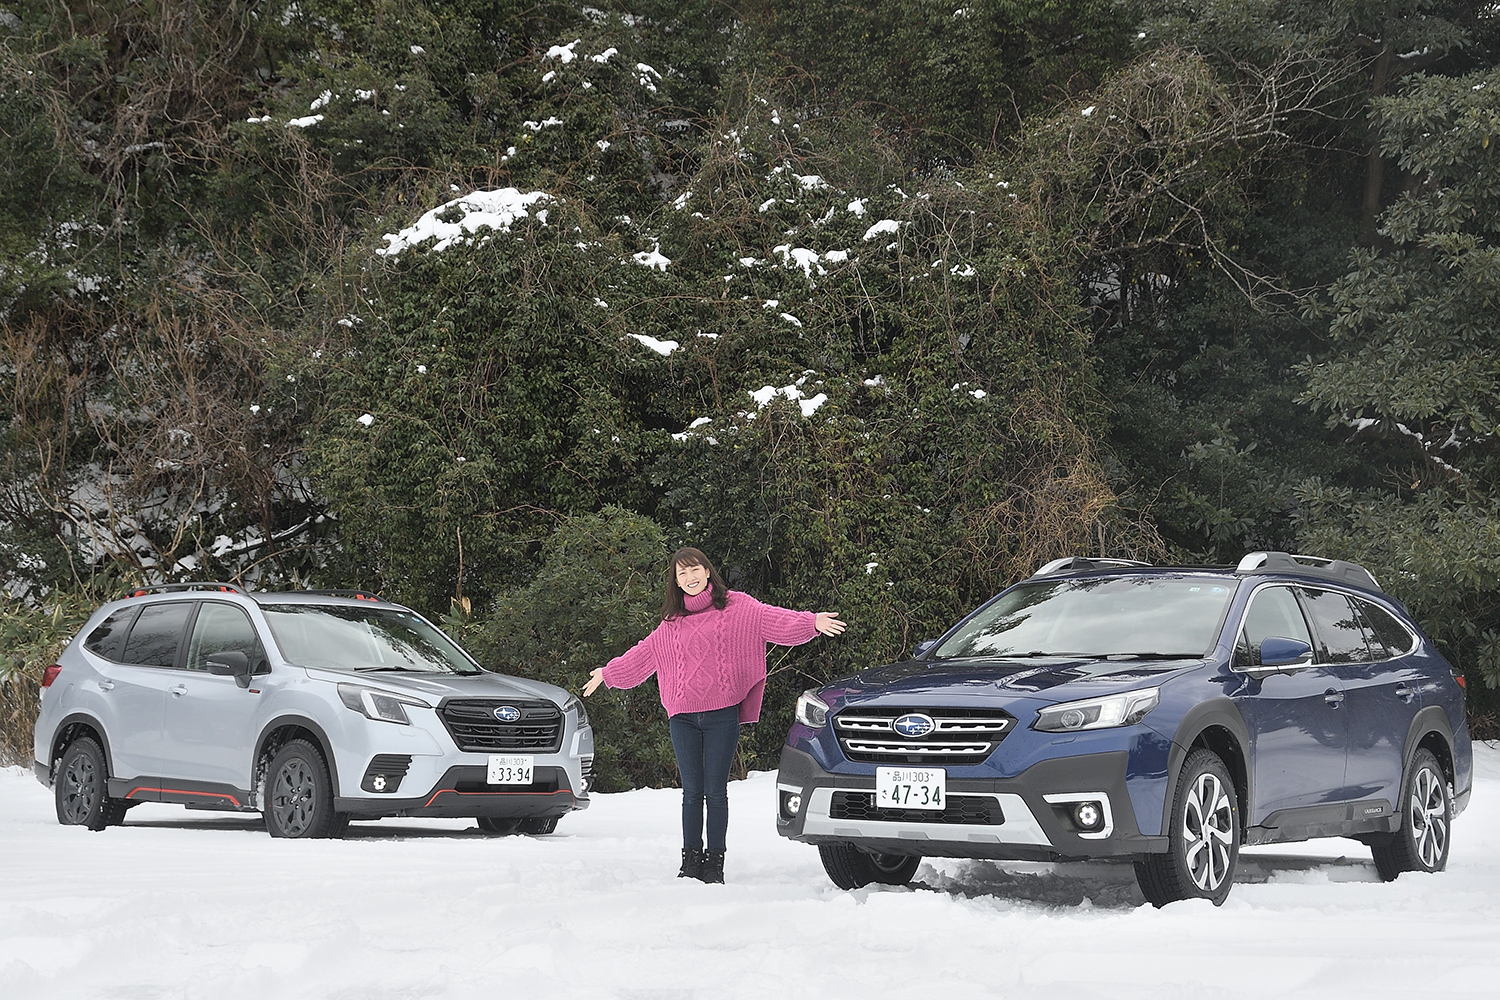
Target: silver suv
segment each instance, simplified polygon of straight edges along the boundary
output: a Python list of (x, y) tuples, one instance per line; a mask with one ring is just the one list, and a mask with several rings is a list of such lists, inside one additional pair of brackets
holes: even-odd
[(122, 822), (128, 808), (142, 801), (172, 802), (198, 809), (261, 812), (272, 837), (337, 837), (350, 820), (398, 816), (474, 817), (488, 833), (550, 834), (562, 815), (587, 806), (594, 737), (581, 702), (559, 687), (485, 671), (444, 633), (412, 610), (357, 592), (247, 592), (231, 584), (181, 584), (143, 590), (100, 608), (43, 676), (41, 707), (34, 734), (34, 770), (40, 782), (54, 789), (58, 822), (97, 830)]

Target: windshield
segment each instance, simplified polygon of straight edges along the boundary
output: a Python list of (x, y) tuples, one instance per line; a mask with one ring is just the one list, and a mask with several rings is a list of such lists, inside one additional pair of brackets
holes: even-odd
[(1018, 585), (984, 608), (932, 652), (932, 658), (1069, 656), (1139, 658), (1199, 658), (1212, 649), (1234, 587), (1231, 582), (1198, 576), (1153, 576), (1143, 577), (1071, 579)]
[(285, 659), (301, 666), (380, 671), (475, 674), (481, 670), (447, 637), (415, 613), (387, 608), (291, 604), (262, 606), (262, 610)]

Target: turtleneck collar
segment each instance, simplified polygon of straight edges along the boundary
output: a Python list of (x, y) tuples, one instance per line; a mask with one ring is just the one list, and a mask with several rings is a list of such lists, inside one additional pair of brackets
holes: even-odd
[(689, 613), (701, 612), (711, 606), (713, 598), (713, 589), (711, 585), (696, 595), (690, 595), (684, 594), (683, 601), (685, 610)]

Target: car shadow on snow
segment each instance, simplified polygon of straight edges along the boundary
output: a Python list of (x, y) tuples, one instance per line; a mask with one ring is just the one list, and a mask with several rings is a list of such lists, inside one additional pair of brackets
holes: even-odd
[[(952, 860), (924, 863), (911, 884), (912, 889), (940, 892), (969, 899), (986, 897), (1058, 907), (1088, 906), (1098, 909), (1129, 910), (1146, 904), (1136, 882), (1133, 865), (1128, 861), (1040, 863)], [(1234, 876), (1237, 885), (1263, 884), (1297, 873), (1318, 873), (1332, 882), (1380, 881), (1371, 860), (1356, 853), (1352, 856), (1322, 858), (1277, 854), (1241, 855)]]

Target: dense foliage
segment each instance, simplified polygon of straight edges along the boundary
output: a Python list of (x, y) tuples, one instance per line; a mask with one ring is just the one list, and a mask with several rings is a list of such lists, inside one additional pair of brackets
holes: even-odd
[[(798, 690), (903, 651), (1045, 559), (1072, 552), (1228, 562), (1257, 547), (1362, 559), (1467, 671), (1481, 717), (1500, 678), (1500, 502), (1494, 457), (1500, 197), (1500, 16), (1493, 5), (1427, 0), (986, 0), (957, 7), (914, 2), (520, 4), (504, 0), (233, 0), (229, 3), (7, 0), (0, 7), (0, 499), (0, 683), (21, 692), (86, 606), (116, 585), (176, 578), (374, 588), (444, 620), (492, 665), (571, 686), (650, 629), (670, 549), (692, 543), (713, 554), (733, 584), (784, 606), (841, 610), (855, 625), (842, 639), (775, 653), (766, 719), (746, 748), (748, 766), (770, 764)], [(605, 787), (673, 780), (657, 704), (645, 690), (595, 699)], [(10, 758), (28, 745), (24, 707), (5, 723)]]

